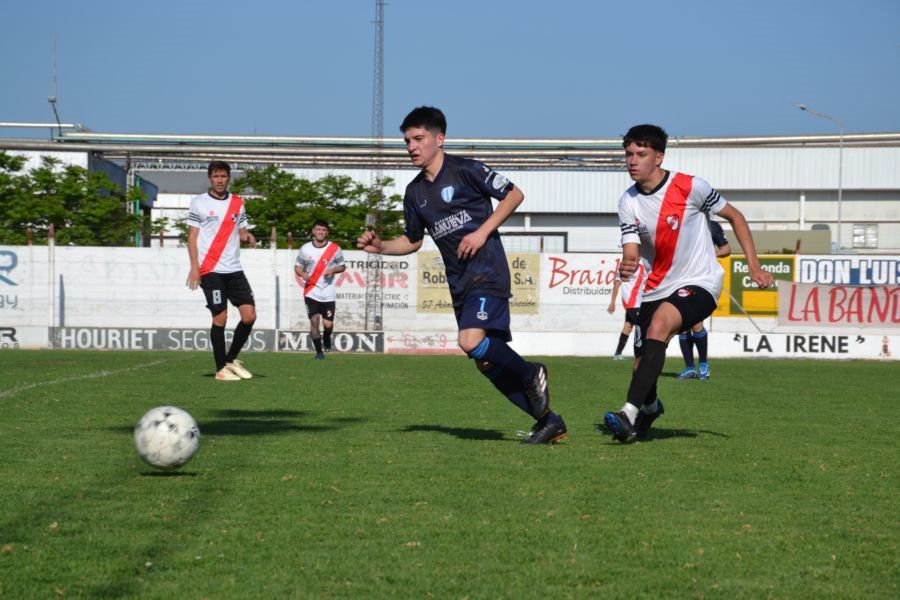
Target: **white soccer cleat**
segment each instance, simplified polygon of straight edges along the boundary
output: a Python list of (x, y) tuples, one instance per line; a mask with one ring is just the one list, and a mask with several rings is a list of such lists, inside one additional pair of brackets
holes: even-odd
[(252, 379), (253, 375), (244, 367), (242, 362), (236, 359), (232, 362), (226, 363), (226, 369), (228, 369), (235, 375), (241, 379)]
[(215, 379), (219, 381), (240, 381), (241, 378), (230, 370), (228, 366), (226, 366), (219, 370), (215, 375)]

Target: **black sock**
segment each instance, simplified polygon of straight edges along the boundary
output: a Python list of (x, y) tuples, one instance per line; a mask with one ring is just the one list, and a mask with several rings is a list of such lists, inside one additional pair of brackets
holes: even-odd
[(524, 392), (523, 383), (511, 373), (495, 366), (490, 370), (481, 372), (494, 386), (499, 391), (513, 404), (525, 413), (530, 415), (530, 404)]
[(644, 342), (642, 358), (638, 367), (632, 378), (627, 395), (627, 402), (638, 408), (642, 406), (655, 387), (658, 378), (664, 366), (667, 344), (659, 340), (649, 339)]
[(323, 328), (323, 340), (325, 348), (330, 349), (332, 345), (331, 339), (333, 328)]
[(683, 332), (679, 334), (679, 343), (684, 360), (686, 368), (694, 368), (693, 351), (693, 339), (690, 332)]
[(230, 348), (226, 356), (226, 362), (233, 362), (237, 357), (249, 337), (253, 325), (252, 323), (248, 324), (240, 321), (236, 327)]
[(615, 355), (621, 355), (624, 348), (627, 342), (629, 335), (624, 333), (620, 333), (618, 345), (616, 350)]
[(704, 327), (700, 332), (693, 333), (693, 339), (698, 351), (698, 359), (700, 363), (707, 363), (708, 339), (707, 332)]
[(210, 341), (212, 346), (217, 372), (223, 368), (226, 364), (225, 331), (225, 327), (223, 326), (212, 325), (210, 332)]
[(313, 338), (312, 340), (317, 353), (322, 353), (322, 343), (321, 338)]
[(526, 361), (519, 355), (502, 339), (493, 337), (486, 337), (468, 356), (472, 358), (483, 360), (515, 375), (520, 381), (525, 382), (529, 381), (535, 376), (536, 368), (533, 364)]

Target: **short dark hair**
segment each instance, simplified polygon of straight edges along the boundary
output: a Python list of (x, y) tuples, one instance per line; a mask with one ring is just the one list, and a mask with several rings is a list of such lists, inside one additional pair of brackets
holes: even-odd
[(226, 162), (217, 160), (209, 163), (207, 171), (208, 177), (211, 177), (214, 171), (223, 170), (227, 172), (230, 178), (231, 170), (230, 165)]
[(330, 231), (330, 226), (326, 221), (321, 219), (316, 219), (313, 225), (313, 228), (317, 226), (320, 226), (324, 227)]
[(445, 116), (441, 110), (437, 108), (428, 106), (424, 106), (416, 108), (409, 113), (403, 121), (400, 127), (401, 133), (411, 128), (420, 127), (424, 128), (434, 133), (440, 133), (446, 135), (447, 125)]
[(668, 135), (663, 128), (650, 124), (641, 124), (630, 128), (623, 138), (623, 148), (633, 143), (641, 147), (650, 147), (659, 152), (665, 152), (668, 138)]

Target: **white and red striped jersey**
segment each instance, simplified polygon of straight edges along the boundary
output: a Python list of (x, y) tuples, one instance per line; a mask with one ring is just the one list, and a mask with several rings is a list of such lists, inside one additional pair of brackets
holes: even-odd
[(703, 179), (676, 172), (667, 172), (661, 184), (648, 194), (642, 193), (635, 184), (620, 197), (618, 210), (623, 244), (634, 243), (640, 244), (640, 253), (651, 265), (644, 291), (644, 301), (652, 301), (667, 297), (679, 288), (688, 285), (696, 285), (708, 291), (717, 300), (722, 290), (724, 272), (716, 257), (707, 216), (721, 212), (727, 204), (724, 198)]
[(201, 275), (211, 272), (226, 273), (241, 271), (239, 230), (248, 227), (248, 221), (242, 198), (230, 193), (225, 199), (217, 199), (205, 193), (192, 198), (187, 219), (189, 227), (199, 228), (198, 245), (198, 257)]
[(319, 248), (312, 242), (308, 242), (301, 247), (294, 263), (311, 276), (306, 285), (304, 292), (305, 296), (320, 302), (331, 302), (336, 300), (335, 275), (326, 276), (322, 274), (327, 267), (334, 266), (340, 266), (346, 263), (341, 249), (332, 241)]

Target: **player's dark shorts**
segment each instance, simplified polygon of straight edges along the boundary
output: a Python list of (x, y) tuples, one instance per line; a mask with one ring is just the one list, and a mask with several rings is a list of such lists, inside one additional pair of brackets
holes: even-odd
[(637, 321), (640, 309), (638, 308), (632, 308), (630, 309), (626, 309), (625, 314), (625, 321), (630, 324), (634, 325)]
[(238, 307), (247, 304), (255, 306), (253, 293), (249, 283), (242, 270), (231, 273), (220, 273), (212, 272), (201, 276), (200, 285), (205, 295), (207, 302), (207, 308), (215, 315), (227, 309), (227, 301)]
[(454, 307), (455, 314), (459, 330), (470, 329), (483, 329), (488, 336), (502, 339), (507, 342), (511, 341), (509, 299), (486, 295), (473, 295), (465, 299), (462, 305)]
[(311, 318), (317, 314), (321, 315), (324, 320), (333, 321), (335, 313), (336, 303), (335, 301), (325, 302), (321, 302), (305, 296), (305, 302), (308, 315)]
[(687, 330), (710, 316), (716, 307), (716, 301), (710, 293), (699, 286), (690, 285), (680, 288), (666, 298), (643, 302), (635, 322), (634, 349), (635, 356), (641, 356), (647, 332), (651, 324), (653, 315), (661, 304), (667, 302), (673, 305), (680, 313), (682, 320), (681, 330)]

